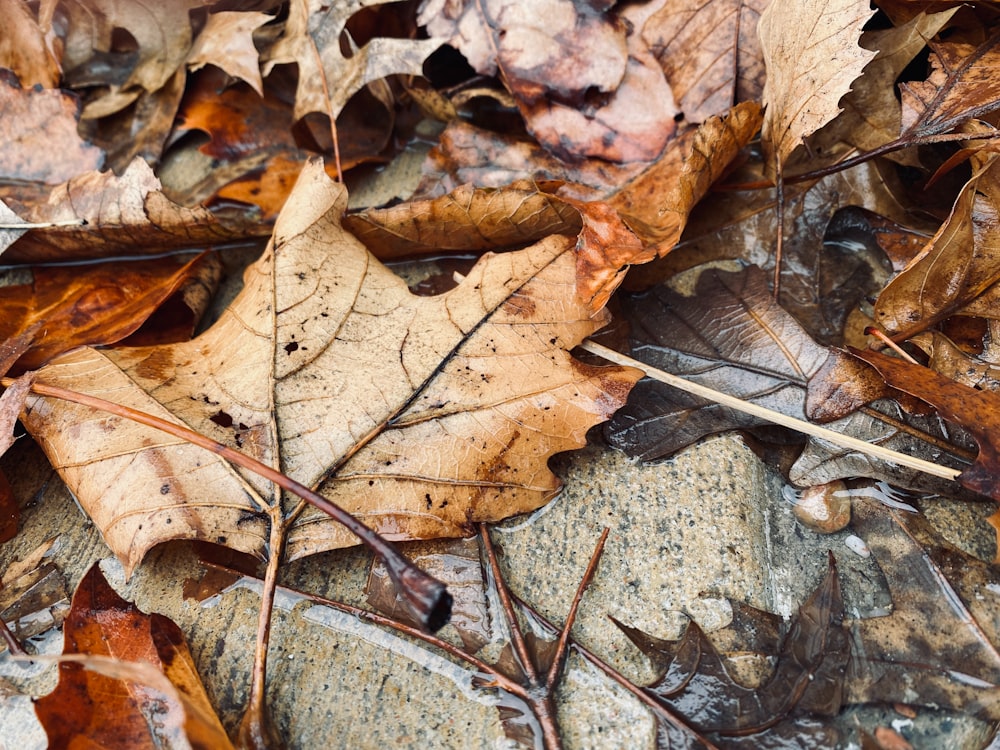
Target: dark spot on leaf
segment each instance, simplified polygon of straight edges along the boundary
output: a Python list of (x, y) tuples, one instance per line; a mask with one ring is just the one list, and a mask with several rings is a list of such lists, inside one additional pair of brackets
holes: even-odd
[(284, 347), (286, 353), (290, 354), (298, 350), (299, 344), (293, 341), (288, 344)]
[(221, 409), (220, 411), (210, 417), (210, 421), (224, 428), (228, 428), (233, 425), (234, 421), (231, 415)]
[(169, 483), (161, 485), (160, 490), (160, 494), (162, 495), (166, 495), (170, 493), (171, 489)]

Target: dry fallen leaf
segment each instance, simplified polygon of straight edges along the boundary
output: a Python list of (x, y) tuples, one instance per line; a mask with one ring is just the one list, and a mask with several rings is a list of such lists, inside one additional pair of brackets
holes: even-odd
[[(12, 70), (23, 86), (29, 88), (37, 85), (47, 89), (57, 87), (61, 72), (60, 65), (51, 46), (39, 24), (38, 18), (29, 6), (20, 0), (0, 0), (0, 15), (4, 20), (5, 33), (0, 37), (0, 67)], [(9, 117), (5, 110), (5, 120)]]
[(0, 138), (0, 182), (36, 182), (54, 186), (84, 172), (99, 169), (104, 162), (104, 155), (100, 149), (83, 141), (77, 132), (79, 105), (74, 98), (58, 90), (22, 88), (5, 80), (0, 80), (0, 110), (3, 114)]
[(765, 117), (761, 134), (767, 170), (772, 174), (785, 163), (792, 152), (802, 141), (832, 119), (841, 111), (838, 101), (850, 90), (852, 82), (861, 75), (862, 69), (875, 57), (875, 52), (863, 49), (858, 44), (863, 26), (875, 12), (866, 0), (773, 0), (760, 17), (758, 24), (767, 74), (763, 95)]
[[(378, 263), (338, 222), (347, 197), (316, 162), (309, 163), (278, 222), (270, 249), (246, 274), (244, 291), (211, 329), (192, 341), (178, 345), (102, 352), (86, 348), (63, 356), (38, 372), (41, 381), (93, 393), (174, 420), (277, 468), (330, 498), (390, 539), (467, 534), (474, 521), (499, 519), (540, 506), (560, 489), (546, 462), (551, 454), (584, 445), (586, 430), (618, 409), (640, 373), (626, 368), (595, 368), (577, 363), (566, 352), (607, 321), (607, 313), (590, 301), (611, 290), (590, 290), (583, 300), (577, 286), (577, 238), (556, 234), (524, 250), (484, 257), (457, 288), (439, 297), (413, 297), (404, 282)], [(263, 557), (268, 545), (267, 521), (281, 500), (267, 481), (242, 474), (214, 456), (136, 424), (49, 399), (35, 399), (23, 419), (129, 571), (157, 543), (176, 538), (200, 538)], [(287, 556), (293, 558), (357, 542), (352, 534), (320, 512), (309, 509), (288, 519)], [(619, 257), (609, 261), (610, 287), (615, 283)]]
[[(892, 280), (880, 294), (876, 303), (874, 319), (892, 335), (901, 339), (908, 338), (968, 305), (1000, 279), (1000, 162), (995, 154), (983, 154), (973, 158), (974, 175), (959, 195), (949, 216), (935, 235), (903, 271)], [(979, 314), (989, 314), (991, 305), (987, 305)]]
[(615, 10), (570, 0), (547, 0), (528, 9), (516, 1), (466, 2), (456, 5), (439, 0), (423, 4), (419, 18), (430, 34), (457, 47), (477, 71), (490, 76), (498, 71), (518, 104), (529, 131), (544, 148), (567, 159), (594, 157), (616, 162), (648, 161), (656, 157), (674, 132), (677, 109), (664, 75), (640, 33), (648, 10), (638, 5)]
[(52, 189), (46, 201), (22, 203), (16, 199), (21, 190), (3, 196), (12, 209), (24, 219), (34, 222), (65, 222), (85, 220), (86, 226), (62, 226), (32, 230), (6, 251), (4, 259), (13, 262), (38, 262), (155, 253), (171, 249), (206, 246), (230, 240), (262, 236), (269, 229), (245, 215), (217, 214), (200, 207), (186, 208), (171, 201), (160, 191), (160, 183), (147, 163), (137, 158), (119, 177), (112, 172), (87, 172)]
[(712, 116), (725, 114), (735, 103), (760, 99), (764, 80), (764, 65), (757, 30), (758, 19), (767, 4), (767, 0), (671, 0), (648, 19), (642, 30), (643, 37), (660, 63), (680, 109), (689, 123), (700, 123)]
[(265, 13), (225, 11), (210, 14), (187, 56), (187, 65), (193, 72), (208, 64), (217, 66), (233, 77), (247, 82), (259, 96), (263, 96), (263, 82), (260, 71), (259, 54), (254, 46), (253, 31), (272, 20), (272, 16)]
[[(420, 40), (377, 37), (358, 48), (345, 30), (348, 19), (363, 8), (383, 4), (384, 0), (353, 0), (349, 2), (328, 4), (318, 0), (303, 0), (290, 4), (284, 32), (265, 57), (264, 74), (268, 74), (276, 64), (296, 63), (299, 71), (293, 119), (298, 120), (313, 111), (336, 118), (352, 96), (369, 83), (393, 74), (421, 75), (424, 60), (441, 45), (442, 40), (433, 38)], [(344, 34), (351, 53), (344, 55), (340, 44)]]

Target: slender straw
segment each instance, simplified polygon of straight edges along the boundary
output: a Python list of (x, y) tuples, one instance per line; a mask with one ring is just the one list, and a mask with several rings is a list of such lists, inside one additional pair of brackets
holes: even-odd
[(798, 431), (826, 441), (941, 478), (955, 481), (962, 471), (940, 465), (888, 449), (745, 401), (650, 366), (590, 340), (585, 340), (579, 347), (612, 362), (640, 369), (649, 377), (681, 390), (730, 408)]

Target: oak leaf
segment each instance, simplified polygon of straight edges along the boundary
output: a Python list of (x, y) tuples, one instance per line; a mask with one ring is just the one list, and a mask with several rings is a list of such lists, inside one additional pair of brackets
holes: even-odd
[[(296, 121), (311, 112), (324, 113), (335, 119), (352, 96), (369, 83), (393, 74), (421, 75), (424, 60), (441, 45), (442, 40), (434, 38), (418, 40), (377, 37), (358, 48), (346, 30), (347, 21), (362, 8), (384, 4), (384, 0), (354, 0), (344, 3), (325, 3), (319, 0), (290, 3), (288, 18), (282, 35), (266, 54), (264, 68), (265, 76), (278, 64), (296, 63), (299, 70), (294, 111)], [(342, 51), (342, 36), (352, 53), (347, 57)]]
[(852, 83), (876, 54), (860, 47), (858, 43), (864, 24), (875, 14), (867, 0), (807, 0), (773, 0), (761, 15), (758, 24), (767, 75), (763, 95), (765, 115), (761, 136), (768, 170), (780, 169), (794, 149), (808, 136), (830, 121), (841, 111), (839, 101), (850, 89)]
[(135, 39), (136, 54), (124, 80), (109, 83), (106, 91), (88, 103), (84, 110), (84, 118), (99, 118), (118, 112), (136, 100), (143, 92), (152, 93), (167, 85), (184, 64), (192, 44), (192, 29), (189, 11), (211, 4), (210, 0), (183, 0), (167, 2), (141, 3), (118, 0), (71, 0), (62, 5), (69, 18), (63, 63), (65, 69), (85, 70), (98, 54), (111, 52), (116, 29), (124, 29)]
[[(347, 194), (325, 174), (321, 162), (309, 163), (275, 227), (274, 239), (262, 259), (248, 269), (243, 292), (213, 327), (193, 341), (176, 345), (102, 352), (87, 348), (62, 356), (38, 372), (41, 380), (99, 395), (177, 421), (275, 467), (330, 498), (390, 539), (466, 535), (474, 521), (494, 520), (541, 506), (559, 490), (559, 481), (544, 464), (551, 454), (584, 445), (587, 428), (612, 415), (640, 374), (627, 368), (594, 368), (575, 361), (566, 352), (609, 319), (592, 294), (582, 300), (577, 287), (577, 238), (555, 234), (521, 251), (484, 256), (457, 288), (439, 297), (416, 297), (339, 224)], [(218, 458), (132, 423), (45, 399), (35, 399), (23, 419), (129, 571), (156, 543), (179, 538), (207, 540), (263, 557), (268, 545), (267, 523), (282, 500), (267, 482), (242, 474)], [(289, 559), (357, 543), (349, 532), (318, 511), (295, 512), (285, 505)], [(612, 260), (608, 285), (617, 283), (617, 259)]]

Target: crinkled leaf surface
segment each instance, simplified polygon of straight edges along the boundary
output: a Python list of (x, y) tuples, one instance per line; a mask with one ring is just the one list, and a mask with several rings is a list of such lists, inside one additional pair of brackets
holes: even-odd
[(201, 247), (226, 241), (266, 235), (268, 229), (244, 214), (217, 214), (200, 207), (188, 208), (173, 202), (163, 194), (159, 180), (145, 161), (136, 158), (120, 176), (110, 172), (86, 172), (47, 191), (47, 199), (20, 203), (21, 190), (13, 191), (3, 196), (18, 215), (31, 222), (68, 222), (86, 220), (86, 225), (31, 230), (5, 253), (5, 259), (14, 262), (34, 262), (156, 253), (171, 249)]
[(253, 42), (253, 31), (273, 19), (267, 13), (224, 11), (209, 15), (208, 20), (196, 39), (189, 53), (187, 61), (189, 68), (196, 70), (205, 65), (211, 64), (223, 69), (230, 75), (249, 83), (259, 96), (263, 96), (263, 83), (260, 71), (259, 54)]
[[(588, 427), (609, 417), (621, 404), (640, 373), (626, 368), (595, 368), (575, 362), (566, 352), (607, 321), (607, 314), (577, 291), (577, 239), (557, 234), (523, 250), (484, 257), (457, 288), (439, 297), (418, 298), (339, 224), (347, 194), (313, 161), (302, 176), (277, 224), (269, 250), (246, 274), (244, 291), (211, 329), (189, 343), (103, 353), (88, 348), (63, 356), (38, 372), (44, 382), (80, 389), (180, 422), (280, 469), (324, 494), (391, 539), (465, 535), (474, 521), (499, 519), (540, 506), (560, 489), (546, 463), (553, 453), (582, 446)], [(272, 487), (254, 476), (244, 476), (214, 456), (135, 424), (40, 398), (26, 411), (25, 422), (129, 570), (151, 546), (169, 539), (195, 537), (263, 556), (267, 538), (265, 511), (280, 501)], [(356, 543), (352, 535), (323, 514), (306, 509), (291, 525), (286, 552), (292, 558)]]
[[(319, 0), (290, 3), (288, 18), (282, 35), (268, 52), (264, 70), (266, 75), (275, 64), (294, 63), (299, 67), (298, 85), (295, 97), (294, 118), (298, 120), (310, 112), (320, 112), (336, 118), (351, 97), (367, 84), (393, 74), (421, 75), (424, 60), (441, 45), (442, 40), (437, 38), (418, 40), (377, 37), (358, 48), (344, 29), (350, 17), (363, 8), (383, 4), (383, 0), (353, 0), (349, 2), (325, 3)], [(342, 52), (342, 37), (346, 33), (351, 52), (349, 56)]]
[(761, 15), (758, 24), (767, 76), (763, 94), (765, 113), (762, 135), (766, 163), (769, 169), (780, 167), (803, 139), (834, 118), (840, 111), (839, 101), (850, 89), (852, 82), (861, 75), (862, 69), (875, 56), (875, 52), (863, 49), (858, 44), (862, 28), (874, 12), (867, 0), (773, 0)]
[(477, 71), (489, 75), (499, 70), (518, 104), (530, 132), (547, 149), (569, 160), (589, 156), (618, 162), (645, 161), (656, 157), (674, 132), (677, 111), (669, 85), (641, 33), (646, 9), (636, 6), (610, 10), (594, 4), (569, 0), (550, 0), (527, 7), (515, 0), (493, 0), (453, 4), (437, 0), (423, 3), (420, 18), (430, 33), (460, 49)]

